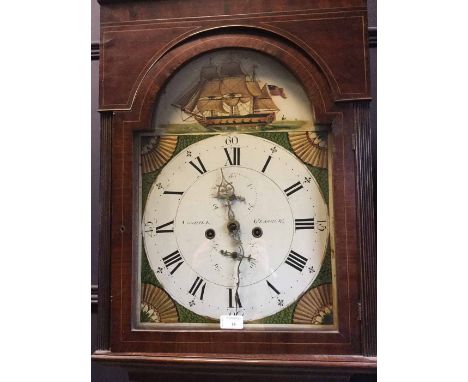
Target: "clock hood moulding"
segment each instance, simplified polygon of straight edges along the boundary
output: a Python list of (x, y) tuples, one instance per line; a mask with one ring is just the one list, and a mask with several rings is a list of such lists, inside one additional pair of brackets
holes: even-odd
[[(360, 67), (366, 58), (366, 34), (362, 34), (365, 28), (362, 12), (348, 16), (341, 27), (349, 33), (361, 34), (362, 42), (353, 48), (354, 57), (348, 53), (346, 60), (339, 54), (327, 58), (322, 46), (315, 46), (320, 39), (315, 38), (310, 41), (310, 37), (304, 36), (298, 38), (302, 30), (287, 31), (284, 26), (289, 24), (280, 20), (240, 26), (238, 22), (232, 25), (219, 25), (215, 24), (208, 28), (192, 25), (182, 26), (178, 24), (175, 29), (163, 24), (151, 31), (147, 25), (141, 27), (141, 34), (132, 23), (132, 29), (125, 33), (129, 26), (104, 26), (102, 30), (103, 52), (110, 61), (107, 65), (106, 60), (101, 60), (101, 76), (105, 79), (101, 82), (100, 93), (100, 110), (127, 110), (132, 108), (137, 93), (141, 91), (141, 84), (150, 73), (152, 67), (175, 49), (182, 47), (188, 50), (193, 43), (203, 43), (208, 40), (236, 35), (250, 37), (258, 42), (249, 45), (240, 41), (233, 41), (217, 47), (244, 47), (263, 51), (281, 60), (278, 50), (265, 49), (263, 42), (267, 39), (288, 47), (295, 51), (294, 55), (301, 55), (316, 68), (327, 84), (320, 88), (329, 88), (334, 100), (347, 99), (364, 99), (369, 97), (368, 88), (367, 70), (339, 79), (340, 67), (352, 68)], [(124, 60), (115, 61), (113, 51), (119, 44), (128, 45), (127, 50), (130, 51), (138, 46), (140, 52), (129, 56)], [(323, 15), (316, 19), (296, 20), (292, 25), (300, 26), (304, 23), (317, 23), (316, 38), (322, 33), (328, 20)], [(111, 78), (121, 77), (117, 93), (114, 84), (110, 87)], [(341, 43), (341, 37), (330, 33), (327, 38)], [(289, 60), (282, 61), (287, 66)], [(141, 58), (146, 63), (141, 66)], [(165, 35), (168, 40), (163, 44)], [(155, 38), (149, 38), (153, 32)], [(143, 59), (144, 52), (147, 52)], [(157, 44), (162, 44), (159, 48)]]

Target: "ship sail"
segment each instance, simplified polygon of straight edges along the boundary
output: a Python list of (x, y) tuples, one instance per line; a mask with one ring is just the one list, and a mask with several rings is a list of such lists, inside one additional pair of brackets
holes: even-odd
[(255, 97), (259, 96), (262, 94), (262, 90), (261, 90), (259, 85), (257, 81), (248, 81), (246, 82), (247, 88), (248, 90), (251, 95)]
[(198, 98), (199, 98), (199, 90), (197, 90), (189, 100), (186, 104), (183, 110), (192, 114), (196, 106)]
[(237, 95), (245, 97), (252, 97), (252, 95), (249, 91), (246, 84), (245, 78), (233, 77), (222, 78), (221, 86), (221, 90), (222, 94), (226, 96), (231, 95)]
[(261, 92), (261, 96), (257, 97), (254, 98), (253, 107), (254, 112), (276, 111), (280, 110), (278, 108), (273, 101), (269, 93), (267, 88), (267, 84), (265, 84), (262, 89)]
[(199, 112), (203, 113), (204, 112), (211, 112), (226, 113), (226, 112), (223, 107), (223, 101), (220, 99), (199, 99), (197, 103), (197, 107)]
[(189, 113), (193, 112), (194, 109), (198, 100), (200, 92), (200, 82), (198, 82), (181, 96), (174, 102), (174, 105), (180, 108), (184, 111), (188, 111)]
[(240, 62), (233, 61), (229, 61), (222, 64), (220, 68), (220, 75), (223, 77), (239, 77), (246, 76), (246, 74), (242, 69), (240, 63)]
[(210, 80), (215, 79), (219, 77), (218, 71), (218, 67), (215, 65), (209, 65), (202, 67), (202, 69), (200, 75), (201, 79), (204, 80)]
[(224, 103), (230, 107), (232, 107), (236, 106), (239, 102), (240, 101), (240, 97), (227, 97), (223, 99)]
[(222, 94), (220, 88), (221, 83), (219, 79), (213, 79), (204, 82), (201, 87), (200, 95), (198, 96), (203, 97), (217, 97), (221, 98)]

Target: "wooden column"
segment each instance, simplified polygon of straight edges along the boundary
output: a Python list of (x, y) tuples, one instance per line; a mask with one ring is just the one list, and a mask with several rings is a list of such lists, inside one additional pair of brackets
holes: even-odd
[(362, 354), (366, 356), (375, 356), (377, 351), (376, 318), (377, 314), (376, 303), (376, 274), (377, 270), (376, 247), (375, 205), (374, 200), (372, 165), (372, 132), (370, 122), (369, 101), (353, 102), (354, 118), (355, 140), (356, 175), (359, 233), (359, 239), (361, 267), (361, 299), (362, 305), (361, 320), (362, 342)]
[(110, 241), (111, 213), (111, 168), (112, 118), (113, 112), (101, 112), (100, 152), (100, 221), (99, 273), (98, 304), (98, 328), (97, 351), (108, 351), (110, 347), (110, 267), (111, 260)]

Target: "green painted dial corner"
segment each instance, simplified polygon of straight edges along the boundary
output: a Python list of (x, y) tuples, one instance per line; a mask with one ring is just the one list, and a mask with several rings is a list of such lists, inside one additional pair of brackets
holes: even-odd
[(330, 247), (328, 244), (326, 251), (326, 253), (321, 266), (319, 273), (312, 284), (309, 290), (313, 288), (317, 287), (323, 284), (332, 284), (333, 280), (332, 279), (332, 273), (331, 252)]
[(178, 142), (175, 150), (173, 154), (173, 157), (180, 153), (181, 151), (185, 149), (189, 146), (200, 141), (211, 137), (211, 135), (181, 135), (179, 136), (178, 137)]
[(219, 323), (219, 320), (215, 320), (207, 317), (201, 316), (187, 309), (180, 304), (176, 301), (174, 301), (177, 309), (179, 318), (179, 322), (184, 323)]

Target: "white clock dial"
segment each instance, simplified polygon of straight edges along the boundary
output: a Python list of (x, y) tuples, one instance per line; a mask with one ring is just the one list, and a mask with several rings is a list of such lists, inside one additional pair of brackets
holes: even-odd
[[(224, 314), (243, 314), (246, 321), (256, 320), (276, 313), (292, 303), (309, 288), (318, 273), (325, 254), (328, 238), (329, 217), (326, 203), (314, 178), (305, 165), (286, 149), (268, 140), (245, 134), (229, 134), (206, 138), (181, 151), (162, 170), (149, 192), (142, 223), (145, 250), (151, 266), (166, 291), (183, 306), (200, 315), (217, 319)], [(234, 188), (235, 197), (228, 201), (219, 198), (219, 185), (228, 183)], [(229, 205), (235, 221), (237, 240), (229, 230)]]

